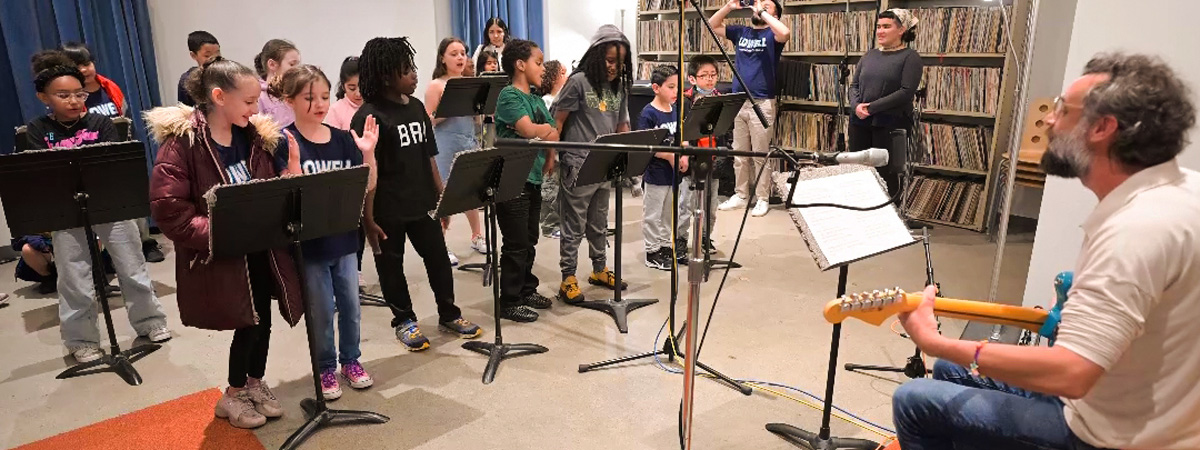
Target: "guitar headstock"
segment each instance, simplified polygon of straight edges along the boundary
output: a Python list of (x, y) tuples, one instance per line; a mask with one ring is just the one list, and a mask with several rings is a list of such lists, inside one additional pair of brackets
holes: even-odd
[(891, 289), (849, 294), (828, 303), (824, 309), (824, 316), (829, 323), (839, 323), (850, 317), (854, 317), (876, 326), (880, 325), (889, 318), (897, 314), (911, 309), (906, 298), (906, 292), (898, 287)]

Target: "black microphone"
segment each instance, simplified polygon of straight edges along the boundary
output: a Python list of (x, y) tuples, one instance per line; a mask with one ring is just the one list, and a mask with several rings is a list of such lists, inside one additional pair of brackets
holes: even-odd
[(890, 155), (888, 150), (879, 148), (872, 148), (867, 150), (852, 152), (826, 153), (802, 152), (795, 152), (796, 156), (803, 159), (814, 162), (819, 165), (828, 165), (857, 164), (873, 167), (882, 167), (887, 166), (890, 160)]

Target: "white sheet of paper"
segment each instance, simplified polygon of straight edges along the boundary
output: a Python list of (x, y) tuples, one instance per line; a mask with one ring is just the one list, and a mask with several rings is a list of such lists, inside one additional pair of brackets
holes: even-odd
[[(857, 211), (830, 207), (800, 208), (799, 210), (818, 247), (831, 267), (910, 244), (914, 239), (892, 206), (870, 211)], [(889, 199), (872, 170), (862, 170), (849, 173), (820, 178), (799, 181), (793, 199), (795, 204), (833, 203), (859, 207), (875, 206), (885, 202)]]

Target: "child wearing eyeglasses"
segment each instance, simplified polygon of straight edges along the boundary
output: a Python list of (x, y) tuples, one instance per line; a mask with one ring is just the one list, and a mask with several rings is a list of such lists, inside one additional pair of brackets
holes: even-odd
[[(33, 120), (27, 126), (27, 137), (24, 149), (62, 149), (97, 143), (119, 141), (118, 132), (109, 118), (103, 115), (87, 113), (85, 79), (74, 61), (58, 50), (37, 53), (33, 58), (34, 81), (38, 98), (49, 108), (49, 113)], [(59, 304), (60, 332), (66, 348), (79, 363), (92, 362), (104, 356), (101, 346), (101, 336), (96, 322), (98, 313), (86, 235), (82, 228), (54, 231), (52, 253), (58, 270), (57, 285)], [(131, 325), (137, 335), (159, 344), (172, 338), (162, 308), (153, 290), (141, 249), (137, 226), (133, 220), (93, 225), (94, 232), (112, 256)], [(48, 244), (36, 246), (40, 251), (52, 249)]]
[(17, 143), (19, 150), (66, 148), (101, 142), (119, 141), (118, 132), (110, 119), (104, 115), (87, 113), (86, 101), (89, 95), (84, 88), (84, 77), (72, 60), (60, 51), (45, 51), (37, 54), (32, 58), (37, 96), (48, 108), (48, 114), (36, 118), (27, 124), (27, 140)]

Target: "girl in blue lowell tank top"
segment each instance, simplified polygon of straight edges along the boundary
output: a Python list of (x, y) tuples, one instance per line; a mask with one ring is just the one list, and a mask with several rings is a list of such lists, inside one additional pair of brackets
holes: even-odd
[[(356, 230), (304, 242), (302, 247), (305, 290), (313, 301), (309, 317), (320, 331), (316, 341), (317, 363), (321, 372), (322, 395), (327, 400), (335, 400), (342, 395), (337, 369), (340, 362), (342, 375), (354, 389), (365, 389), (374, 383), (360, 363), (360, 318), (357, 257), (358, 239)], [(276, 170), (285, 175), (312, 174), (358, 166), (365, 163), (369, 167), (368, 190), (373, 189), (377, 178), (374, 152), (378, 137), (378, 127), (373, 116), (368, 116), (361, 136), (354, 132), (343, 131), (323, 123), (330, 106), (330, 82), (323, 72), (311, 65), (301, 65), (288, 70), (274, 80), (269, 87), (271, 96), (281, 99), (294, 112), (295, 122), (284, 129), (287, 145), (277, 147), (275, 161)], [(335, 352), (334, 329), (335, 315), (340, 338)]]
[[(427, 90), (425, 104), (434, 124), (434, 131), (439, 153), (434, 157), (443, 183), (448, 179), (454, 155), (462, 151), (473, 150), (480, 148), (475, 132), (477, 117), (468, 116), (443, 119), (432, 118), (435, 114), (442, 98), (446, 84), (449, 79), (462, 77), (466, 68), (467, 58), (465, 44), (458, 38), (450, 37), (442, 40), (439, 46), (433, 80)], [(470, 227), (472, 248), (482, 254), (486, 254), (487, 245), (483, 236), (479, 210), (465, 212)], [(447, 251), (452, 265), (458, 265), (458, 259), (452, 251)], [(443, 221), (443, 232), (447, 231), (450, 223), (448, 219)]]

